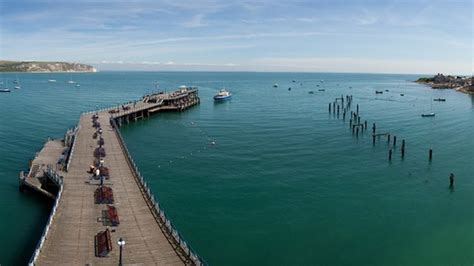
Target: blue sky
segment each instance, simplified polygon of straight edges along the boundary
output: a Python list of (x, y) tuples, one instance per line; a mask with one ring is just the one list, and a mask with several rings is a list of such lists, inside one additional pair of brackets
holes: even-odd
[(0, 45), (0, 58), (14, 60), (57, 60), (90, 63), (102, 70), (136, 69), (141, 70), (305, 71), (323, 72), (450, 73), (469, 74), (473, 72), (473, 0), (467, 0), (359, 1), (290, 1), (270, 0), (266, 1), (170, 0), (91, 1), (87, 0), (50, 1), (0, 0)]

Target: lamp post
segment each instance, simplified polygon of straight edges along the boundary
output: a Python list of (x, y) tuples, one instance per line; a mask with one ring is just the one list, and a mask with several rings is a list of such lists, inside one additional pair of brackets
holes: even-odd
[(120, 249), (119, 258), (119, 266), (120, 266), (124, 265), (122, 263), (122, 251), (124, 244), (125, 246), (125, 241), (121, 238), (120, 238), (117, 243), (118, 244)]

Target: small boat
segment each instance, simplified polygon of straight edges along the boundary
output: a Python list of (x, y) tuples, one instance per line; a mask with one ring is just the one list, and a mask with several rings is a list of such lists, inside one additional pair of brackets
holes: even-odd
[(67, 81), (68, 84), (75, 84), (76, 82), (72, 80)]
[(308, 91), (309, 94), (314, 94), (314, 91)]
[(385, 92), (389, 92), (388, 88), (387, 90), (386, 88)]
[(291, 81), (294, 83), (297, 81), (293, 80)]
[(76, 84), (75, 87), (80, 87), (81, 85), (80, 84)]
[(57, 81), (54, 79), (48, 79), (48, 82), (52, 82), (50, 83), (55, 82)]
[(427, 114), (423, 114), (420, 116), (425, 117), (434, 117), (435, 115), (435, 113), (425, 113)]
[(279, 87), (278, 86), (278, 83), (276, 83), (272, 86), (275, 88)]
[(11, 90), (7, 88), (2, 88), (4, 89), (0, 89), (0, 92), (11, 92)]
[(436, 98), (438, 99), (434, 99), (433, 101), (444, 102), (447, 100), (443, 98)]
[(400, 96), (404, 96), (404, 94), (400, 94)]
[(288, 91), (291, 91), (291, 87), (290, 88), (289, 86)]
[(20, 89), (22, 88), (18, 85), (13, 88), (15, 89)]
[(383, 91), (377, 91), (374, 93), (379, 94), (383, 94)]
[(326, 90), (324, 89), (319, 89), (318, 91), (322, 92)]
[(232, 95), (230, 92), (225, 89), (222, 89), (213, 97), (215, 101), (223, 101), (231, 99)]

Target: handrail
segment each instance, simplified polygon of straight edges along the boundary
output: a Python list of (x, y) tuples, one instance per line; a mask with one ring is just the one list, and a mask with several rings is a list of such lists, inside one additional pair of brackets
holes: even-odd
[(167, 235), (174, 241), (181, 250), (184, 255), (195, 265), (200, 266), (208, 265), (203, 258), (198, 255), (190, 245), (186, 242), (182, 236), (174, 226), (171, 221), (167, 218), (164, 211), (160, 206), (158, 201), (151, 191), (143, 177), (140, 173), (131, 155), (126, 146), (122, 136), (115, 120), (115, 118), (111, 117), (110, 122), (112, 126), (118, 137), (119, 142), (122, 149), (126, 155), (126, 158), (137, 181), (137, 182), (146, 195), (146, 200), (152, 205), (151, 209), (155, 216), (155, 217), (162, 226), (161, 227), (165, 230)]
[(49, 216), (47, 224), (43, 232), (39, 242), (37, 244), (35, 251), (30, 259), (28, 265), (32, 266), (36, 265), (36, 262), (40, 253), (49, 231), (55, 216), (59, 202), (60, 199), (63, 191), (63, 185), (61, 181), (61, 185), (57, 195), (56, 198), (52, 211)]
[(79, 125), (75, 127), (75, 133), (73, 139), (73, 141), (68, 159), (66, 166), (66, 171), (70, 170), (69, 169), (70, 163), (71, 163), (75, 148), (76, 142), (76, 134), (78, 134), (78, 131), (80, 127), (80, 125)]

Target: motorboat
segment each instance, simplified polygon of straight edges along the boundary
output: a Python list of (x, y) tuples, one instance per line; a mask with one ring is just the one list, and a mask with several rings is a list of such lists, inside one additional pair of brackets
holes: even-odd
[(225, 89), (222, 89), (213, 97), (215, 101), (225, 101), (231, 99), (232, 95), (230, 92)]
[(11, 92), (11, 90), (7, 88), (2, 88), (4, 89), (0, 89), (0, 92)]
[(433, 101), (444, 102), (447, 100), (443, 98), (435, 98), (437, 99), (433, 99)]
[(434, 117), (435, 115), (435, 113), (426, 113), (421, 115), (423, 117)]
[(278, 83), (276, 83), (272, 86), (275, 88), (279, 87), (278, 86)]

